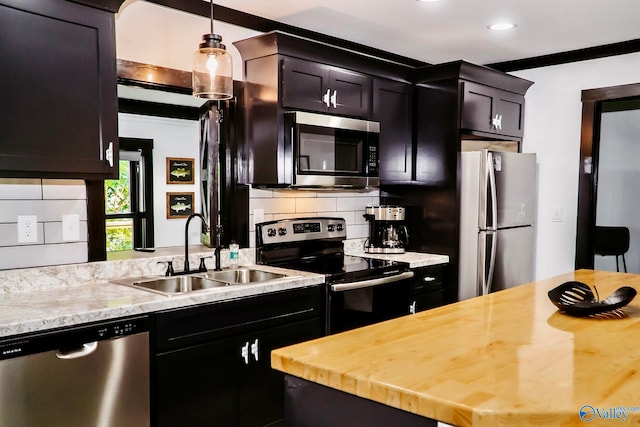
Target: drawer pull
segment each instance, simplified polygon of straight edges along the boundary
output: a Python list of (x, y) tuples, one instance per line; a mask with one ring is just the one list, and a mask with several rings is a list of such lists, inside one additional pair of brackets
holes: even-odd
[(424, 282), (432, 282), (436, 280), (436, 278), (435, 277), (425, 276), (423, 279)]

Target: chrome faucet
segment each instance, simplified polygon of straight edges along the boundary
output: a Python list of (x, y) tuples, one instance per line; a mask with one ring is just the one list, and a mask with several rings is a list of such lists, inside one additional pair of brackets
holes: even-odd
[[(188, 245), (188, 233), (190, 221), (195, 217), (199, 217), (206, 230), (210, 229), (205, 218), (202, 214), (198, 213), (192, 213), (187, 219), (185, 227), (185, 249), (184, 270), (181, 274), (186, 274), (190, 272), (189, 262)], [(200, 267), (198, 269), (199, 272), (206, 271), (206, 269), (204, 266), (204, 259), (201, 259)], [(217, 266), (217, 260), (216, 263)]]

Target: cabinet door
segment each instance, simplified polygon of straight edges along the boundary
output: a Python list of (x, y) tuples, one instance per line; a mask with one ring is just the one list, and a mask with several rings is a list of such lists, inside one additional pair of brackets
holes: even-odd
[(496, 134), (500, 135), (521, 137), (523, 133), (524, 113), (524, 96), (510, 92), (469, 82), (463, 82), (463, 111), (461, 123), (461, 128)]
[(371, 79), (369, 76), (351, 71), (335, 68), (331, 68), (329, 81), (330, 101), (329, 111), (339, 114), (364, 118), (368, 118), (370, 111)]
[[(75, 178), (102, 178), (117, 177), (117, 109), (114, 18), (112, 13), (62, 0), (0, 0), (0, 60), (4, 64), (0, 69), (0, 171), (14, 171), (14, 176), (51, 176)], [(108, 160), (106, 151), (111, 145), (113, 156), (112, 164)]]
[(284, 415), (284, 378), (282, 373), (271, 368), (270, 361), (270, 353), (274, 349), (322, 336), (322, 323), (319, 317), (308, 320), (259, 331), (254, 334), (248, 334), (241, 340), (244, 345), (249, 345), (250, 355), (250, 361), (242, 367), (242, 380), (239, 391), (239, 415), (238, 426), (243, 427), (252, 427), (272, 425), (282, 420)]
[(522, 137), (524, 129), (524, 96), (505, 91), (499, 91), (495, 96), (494, 100), (495, 108), (495, 113), (500, 117), (501, 129), (495, 129), (496, 133), (504, 135)]
[(494, 100), (495, 90), (485, 86), (469, 82), (463, 82), (463, 107), (461, 123), (461, 128), (485, 132), (494, 132), (491, 122), (492, 115), (495, 109)]
[(418, 312), (443, 305), (444, 300), (445, 277), (447, 265), (434, 265), (413, 270), (415, 274), (409, 297), (411, 312)]
[(379, 148), (380, 168), (379, 175), (381, 183), (404, 182), (410, 182), (412, 177), (412, 116), (413, 112), (412, 97), (412, 85), (383, 79), (373, 79), (373, 104), (372, 119), (380, 123)]
[(241, 347), (238, 339), (234, 337), (157, 355), (152, 374), (152, 399), (155, 405), (152, 409), (152, 425), (171, 427), (176, 426), (232, 426), (237, 425), (238, 398), (237, 391), (242, 360)]
[(283, 58), (282, 63), (281, 100), (282, 106), (286, 108), (308, 110), (318, 112), (327, 112), (330, 94), (329, 87), (329, 67), (325, 65), (307, 61), (290, 58)]

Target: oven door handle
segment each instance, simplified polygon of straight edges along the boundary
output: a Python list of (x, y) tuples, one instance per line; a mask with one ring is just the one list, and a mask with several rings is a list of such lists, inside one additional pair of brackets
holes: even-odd
[(340, 284), (331, 285), (331, 291), (336, 292), (340, 292), (357, 289), (369, 287), (396, 282), (414, 277), (414, 272), (408, 271), (397, 275), (374, 279)]

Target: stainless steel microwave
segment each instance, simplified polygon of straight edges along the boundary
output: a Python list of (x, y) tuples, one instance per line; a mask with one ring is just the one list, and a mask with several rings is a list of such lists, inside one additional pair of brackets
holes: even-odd
[(379, 185), (379, 140), (380, 124), (376, 122), (328, 115), (303, 112), (285, 112), (285, 145), (291, 147), (293, 172), (292, 187), (345, 187), (356, 188), (375, 187)]

